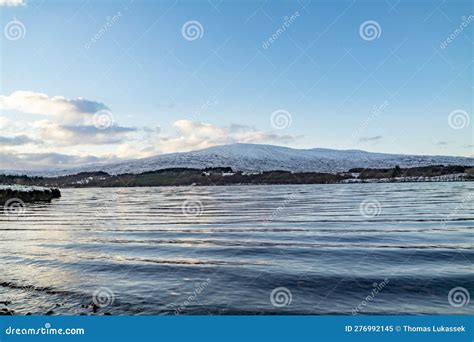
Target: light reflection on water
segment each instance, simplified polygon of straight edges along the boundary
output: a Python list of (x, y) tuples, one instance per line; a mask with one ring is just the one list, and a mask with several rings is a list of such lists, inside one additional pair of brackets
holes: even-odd
[[(0, 215), (0, 301), (10, 301), (8, 308), (19, 314), (43, 314), (51, 310), (57, 314), (174, 314), (179, 306), (181, 314), (350, 314), (382, 279), (389, 278), (389, 284), (360, 312), (364, 314), (468, 314), (468, 306), (452, 307), (446, 298), (451, 288), (461, 286), (474, 293), (472, 230), (474, 226), (472, 198), (474, 183), (460, 183), (357, 184), (281, 186), (175, 187), (95, 189), (63, 189), (61, 198), (49, 204), (29, 204), (25, 216), (13, 218)], [(115, 295), (113, 305), (91, 310), (92, 294), (99, 287), (110, 289)], [(291, 292), (292, 300), (288, 306), (274, 307), (269, 294), (277, 287), (285, 287)], [(380, 215), (369, 218), (361, 215), (359, 204), (366, 199), (380, 204)], [(184, 202), (198, 205), (193, 212), (182, 206)]]

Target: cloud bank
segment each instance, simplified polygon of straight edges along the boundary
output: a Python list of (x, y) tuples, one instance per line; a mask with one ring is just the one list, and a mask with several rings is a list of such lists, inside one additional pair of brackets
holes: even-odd
[(8, 7), (13, 7), (22, 6), (26, 5), (26, 2), (23, 0), (0, 0), (0, 8), (1, 6)]
[(108, 106), (102, 103), (81, 98), (73, 99), (67, 99), (61, 96), (50, 97), (42, 93), (27, 91), (17, 91), (8, 96), (0, 95), (0, 109), (5, 110), (12, 110), (24, 113), (35, 114), (47, 116), (53, 116), (55, 121), (67, 124), (81, 125), (82, 124), (92, 124), (94, 114), (101, 110), (109, 110)]
[[(261, 131), (251, 126), (234, 124), (226, 126), (182, 119), (172, 123), (172, 132), (162, 132), (161, 127), (127, 127), (117, 124), (109, 107), (105, 103), (83, 98), (68, 99), (62, 96), (51, 96), (38, 92), (20, 90), (8, 95), (0, 95), (0, 110), (15, 113), (27, 114), (38, 120), (25, 119), (20, 115), (12, 114), (15, 120), (0, 116), (0, 124), (2, 131), (0, 138), (0, 168), (12, 170), (27, 169), (40, 169), (77, 166), (90, 163), (107, 162), (146, 157), (164, 153), (181, 152), (206, 148), (213, 146), (236, 143), (262, 143), (287, 144), (295, 141), (300, 137), (287, 134)], [(108, 112), (112, 116), (110, 125), (103, 127), (97, 124), (97, 113)]]
[(270, 132), (264, 132), (248, 126), (242, 125), (219, 126), (212, 124), (195, 121), (185, 120), (177, 120), (173, 125), (176, 131), (175, 135), (166, 137), (162, 137), (158, 140), (161, 151), (167, 153), (179, 151), (187, 151), (206, 148), (212, 146), (236, 143), (274, 143), (285, 144), (293, 142), (300, 137), (287, 134), (283, 135)]

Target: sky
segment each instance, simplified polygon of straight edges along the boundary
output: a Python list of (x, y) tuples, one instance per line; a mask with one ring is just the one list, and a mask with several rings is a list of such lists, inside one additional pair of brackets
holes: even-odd
[(0, 169), (35, 169), (146, 157), (165, 153), (195, 150), (230, 143), (260, 143), (302, 148), (358, 149), (388, 153), (473, 156), (473, 75), (474, 13), (472, 2), (467, 0), (438, 1), (415, 0), (255, 1), (233, 0), (143, 1), (135, 0), (105, 1), (78, 0), (66, 1), (0, 0)]

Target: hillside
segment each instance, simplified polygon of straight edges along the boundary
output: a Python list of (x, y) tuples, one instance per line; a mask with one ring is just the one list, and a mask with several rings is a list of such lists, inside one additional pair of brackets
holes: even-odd
[(248, 144), (233, 144), (229, 145), (217, 146), (201, 150), (189, 152), (165, 154), (152, 157), (109, 164), (96, 164), (67, 169), (57, 169), (37, 171), (6, 170), (0, 172), (8, 174), (21, 174), (45, 176), (56, 176), (89, 172), (103, 171), (111, 175), (130, 173), (136, 174), (151, 171), (174, 168), (191, 168), (202, 169), (210, 167), (231, 167), (234, 171), (255, 172), (278, 170), (297, 172), (320, 172), (331, 173), (344, 172), (354, 168), (391, 168), (397, 165), (403, 168), (417, 167), (432, 165), (457, 165), (474, 166), (474, 158), (443, 156), (410, 155), (375, 153), (358, 150), (340, 150), (316, 148), (312, 149), (296, 149), (270, 145)]

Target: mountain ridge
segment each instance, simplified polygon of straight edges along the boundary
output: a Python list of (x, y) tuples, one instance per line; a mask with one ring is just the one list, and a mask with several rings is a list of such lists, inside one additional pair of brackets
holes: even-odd
[(434, 165), (459, 165), (474, 166), (474, 158), (467, 157), (394, 154), (366, 151), (353, 149), (347, 150), (340, 150), (324, 148), (298, 149), (272, 145), (238, 143), (234, 144), (214, 146), (199, 150), (187, 152), (178, 152), (112, 163), (94, 164), (68, 168), (33, 171), (22, 170), (0, 171), (9, 174), (24, 174), (32, 176), (59, 176), (84, 172), (102, 171), (114, 175), (126, 173), (139, 173), (164, 169), (185, 167), (186, 168), (229, 167), (236, 171), (253, 172), (280, 170), (299, 172), (328, 172), (333, 173), (347, 171), (352, 168), (390, 168), (398, 165), (402, 167), (412, 167)]

